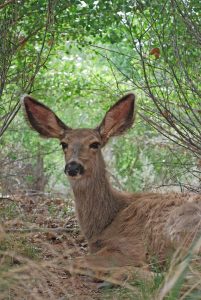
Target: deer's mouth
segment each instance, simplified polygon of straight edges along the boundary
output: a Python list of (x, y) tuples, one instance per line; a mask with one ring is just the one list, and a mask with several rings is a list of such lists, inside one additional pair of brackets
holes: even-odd
[(66, 172), (64, 173), (70, 177), (74, 177), (75, 178), (79, 177), (84, 174), (84, 170), (85, 171), (83, 166), (79, 163), (75, 161), (73, 161), (71, 162), (66, 164), (64, 172)]

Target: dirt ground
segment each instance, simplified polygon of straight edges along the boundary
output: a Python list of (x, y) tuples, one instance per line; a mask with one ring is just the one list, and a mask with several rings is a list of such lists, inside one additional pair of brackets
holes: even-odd
[(72, 274), (70, 266), (74, 258), (82, 256), (87, 253), (87, 244), (84, 238), (80, 233), (78, 225), (72, 208), (73, 206), (72, 201), (59, 198), (41, 197), (34, 196), (30, 197), (12, 195), (0, 198), (0, 300), (14, 300), (50, 299), (58, 300), (73, 299), (130, 299), (128, 294), (124, 291), (111, 288), (104, 290), (100, 287), (101, 282), (85, 275)]
[[(168, 286), (180, 266), (177, 258), (171, 263), (166, 275), (160, 270), (155, 269), (151, 274), (154, 273), (154, 277), (139, 277), (139, 273), (134, 274), (135, 278), (131, 283), (124, 281), (118, 286), (105, 285), (103, 289), (103, 281), (93, 278), (86, 272), (81, 273), (72, 270), (72, 263), (75, 258), (84, 256), (88, 253), (87, 244), (84, 238), (81, 234), (73, 210), (73, 203), (71, 199), (63, 199), (47, 195), (42, 197), (30, 196), (11, 195), (4, 197), (0, 196), (0, 300), (65, 300), (69, 299), (82, 300), (127, 300), (131, 299), (138, 300), (144, 300), (159, 299), (155, 296), (159, 293), (165, 281)], [(191, 272), (184, 281), (184, 276), (175, 284), (177, 293), (172, 294), (172, 300), (184, 299), (182, 294), (194, 295), (188, 299), (200, 299), (201, 284), (200, 279), (200, 258), (194, 258), (189, 268)], [(113, 280), (106, 280), (111, 283)]]

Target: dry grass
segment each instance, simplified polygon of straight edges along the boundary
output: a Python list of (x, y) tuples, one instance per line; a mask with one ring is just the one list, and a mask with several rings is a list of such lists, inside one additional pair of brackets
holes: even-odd
[[(9, 199), (0, 199), (0, 216), (1, 220), (0, 235), (0, 300), (20, 300), (27, 299), (31, 300), (48, 299), (60, 300), (71, 299), (147, 299), (191, 300), (201, 299), (201, 258), (196, 256), (196, 250), (201, 247), (201, 238), (194, 242), (189, 252), (185, 253), (180, 249), (174, 256), (166, 273), (159, 272), (154, 273), (135, 268), (90, 270), (83, 258), (77, 261), (78, 265), (72, 264), (75, 258), (86, 255), (87, 247), (84, 238), (80, 235), (76, 220), (71, 213), (71, 204), (61, 199), (50, 199), (13, 197)], [(119, 286), (114, 289), (108, 288), (99, 290), (100, 281), (106, 281)]]
[(187, 299), (201, 299), (201, 258), (198, 252), (200, 253), (201, 247), (201, 236), (199, 236), (192, 244), (188, 251), (184, 251), (182, 246), (175, 254), (172, 260), (168, 271), (165, 277), (164, 283), (157, 293), (156, 299), (160, 300), (167, 299), (168, 296), (171, 299), (178, 299), (182, 300)]
[[(94, 284), (81, 279), (77, 274), (72, 275), (69, 273), (70, 263), (74, 257), (83, 255), (86, 251), (86, 244), (82, 236), (78, 235), (78, 229), (77, 224), (74, 218), (67, 216), (70, 215), (68, 208), (69, 204), (61, 199), (31, 199), (16, 197), (11, 200), (5, 200), (0, 202), (1, 208), (1, 216), (2, 224), (0, 234), (0, 299), (59, 299), (64, 296), (68, 299), (75, 297), (78, 299), (80, 295), (84, 299), (95, 299), (92, 295), (98, 294), (94, 288)], [(65, 230), (57, 230), (62, 228)]]

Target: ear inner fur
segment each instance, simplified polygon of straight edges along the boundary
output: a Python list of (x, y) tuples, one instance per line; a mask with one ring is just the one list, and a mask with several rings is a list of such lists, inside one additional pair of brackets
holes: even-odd
[(64, 134), (65, 131), (70, 129), (72, 128), (67, 127), (56, 115), (53, 111), (46, 106), (28, 95), (24, 96), (23, 95), (22, 101), (24, 108), (26, 118), (31, 127), (37, 131), (42, 136), (47, 138), (51, 137), (56, 138), (62, 138)]
[(125, 131), (131, 127), (134, 121), (135, 112), (134, 111), (135, 102), (135, 98), (134, 94), (128, 94), (119, 100), (116, 104), (112, 106), (106, 114), (103, 120), (98, 128), (99, 131), (104, 143), (106, 143), (108, 139), (112, 136), (115, 136), (120, 135), (125, 132)]

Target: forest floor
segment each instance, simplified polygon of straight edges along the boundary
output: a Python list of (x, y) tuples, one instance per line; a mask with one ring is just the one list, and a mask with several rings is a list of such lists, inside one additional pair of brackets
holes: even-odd
[(110, 288), (99, 288), (100, 282), (85, 275), (72, 274), (69, 267), (72, 260), (76, 257), (84, 256), (87, 252), (87, 244), (81, 234), (76, 220), (72, 211), (72, 206), (71, 202), (59, 198), (35, 197), (9, 196), (10, 197), (0, 198), (0, 296), (0, 300), (13, 300), (52, 299), (56, 300), (75, 299), (133, 299), (133, 292), (123, 287)]
[(0, 200), (0, 216), (2, 223), (0, 238), (1, 261), (0, 266), (0, 299), (72, 299), (99, 299), (99, 292), (94, 283), (83, 276), (73, 275), (68, 271), (68, 260), (86, 253), (87, 247), (83, 237), (79, 234), (79, 230), (74, 216), (69, 216), (69, 204), (61, 199), (49, 199), (41, 197), (26, 197), (14, 196)]
[[(135, 279), (131, 284), (124, 282), (118, 286), (113, 287), (107, 286), (100, 288), (101, 282), (91, 277), (84, 273), (80, 276), (77, 271), (72, 273), (71, 262), (77, 257), (83, 256), (87, 254), (87, 244), (84, 238), (80, 233), (79, 228), (72, 207), (72, 201), (48, 197), (26, 197), (16, 196), (0, 197), (0, 300), (65, 300), (69, 299), (82, 300), (100, 300), (105, 299), (120, 300), (129, 299), (142, 300), (159, 299), (156, 295), (164, 280), (164, 274), (155, 268), (154, 276), (150, 280), (139, 278)], [(190, 285), (184, 285), (184, 293), (189, 290), (195, 292), (192, 288), (192, 283), (197, 288), (193, 297), (187, 299), (200, 299), (201, 284), (200, 277), (201, 272), (200, 268), (200, 264), (197, 263)], [(178, 292), (181, 286), (179, 286), (177, 293), (168, 299), (185, 299)], [(170, 269), (175, 269), (173, 264)]]

